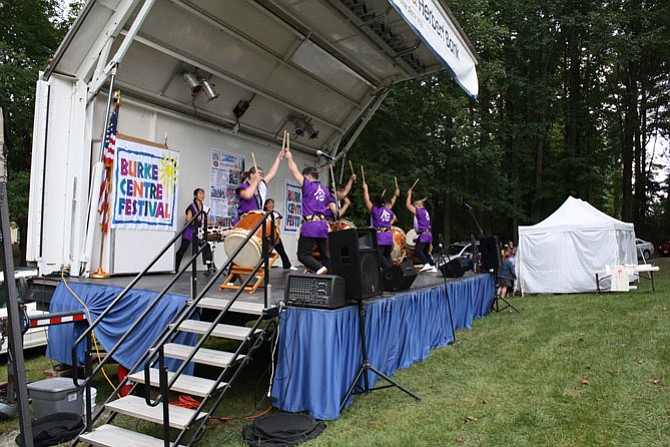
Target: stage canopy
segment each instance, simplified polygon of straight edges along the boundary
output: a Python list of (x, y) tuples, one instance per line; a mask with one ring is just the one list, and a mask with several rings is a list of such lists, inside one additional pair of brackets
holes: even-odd
[[(153, 105), (199, 122), (209, 122), (219, 128), (276, 144), (281, 141), (283, 130), (295, 131), (292, 147), (312, 155), (319, 149), (332, 154), (350, 147), (392, 86), (403, 81), (431, 76), (446, 69), (469, 96), (476, 97), (478, 90), (475, 51), (443, 0), (415, 2), (389, 0), (89, 0), (44, 74), (44, 80), (55, 74), (88, 83), (89, 101), (108, 86), (113, 67), (118, 66), (115, 88), (121, 90), (126, 100)], [(190, 85), (195, 89), (202, 78), (216, 90), (192, 96)]]
[(587, 202), (569, 196), (564, 204), (543, 221), (534, 226), (519, 226), (519, 242), (516, 264), (519, 287), (522, 293), (570, 293), (589, 292), (596, 291), (595, 272), (602, 272), (609, 266), (630, 264), (637, 265), (634, 224), (619, 221), (598, 210)]

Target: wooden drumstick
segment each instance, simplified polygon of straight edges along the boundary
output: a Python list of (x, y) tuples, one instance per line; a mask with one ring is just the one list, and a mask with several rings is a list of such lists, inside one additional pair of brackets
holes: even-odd
[(290, 151), (290, 133), (287, 131), (283, 131), (285, 132), (286, 145), (285, 149), (287, 153), (288, 152)]
[(418, 184), (419, 180), (419, 178), (417, 178), (412, 186), (411, 186), (410, 190), (413, 190), (416, 185)]
[(399, 190), (399, 186), (398, 184), (397, 177), (394, 176), (394, 180), (396, 189)]
[(251, 153), (253, 164), (254, 170), (256, 174), (258, 171), (257, 165), (254, 153), (252, 151)]
[(364, 169), (363, 165), (361, 165), (361, 169), (362, 179), (363, 183), (366, 183)]
[(382, 199), (383, 198), (386, 192), (386, 189), (384, 189), (381, 194)]
[(352, 176), (353, 175), (355, 175), (355, 171), (351, 160), (348, 160)]

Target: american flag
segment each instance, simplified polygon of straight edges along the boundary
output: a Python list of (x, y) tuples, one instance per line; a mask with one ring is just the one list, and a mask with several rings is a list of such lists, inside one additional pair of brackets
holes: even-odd
[(110, 118), (105, 134), (102, 160), (105, 168), (103, 172), (99, 195), (98, 212), (100, 215), (100, 223), (103, 233), (107, 233), (109, 226), (109, 205), (111, 182), (111, 174), (116, 146), (116, 137), (120, 102), (117, 98), (115, 102), (114, 110)]

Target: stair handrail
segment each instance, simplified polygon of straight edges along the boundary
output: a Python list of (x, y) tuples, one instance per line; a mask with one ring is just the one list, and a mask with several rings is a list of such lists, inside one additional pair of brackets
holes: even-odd
[[(163, 346), (177, 335), (179, 325), (197, 311), (196, 306), (211, 288), (223, 272), (227, 271), (232, 265), (235, 258), (262, 225), (262, 258), (226, 307), (221, 310), (216, 320), (194, 348), (188, 358), (182, 361), (171, 380), (167, 381), (167, 374), (159, 374), (159, 388), (162, 396), (167, 396), (167, 392), (181, 375), (188, 364), (221, 319), (239, 297), (261, 266), (265, 264), (264, 287), (264, 307), (268, 308), (269, 263), (268, 258), (271, 249), (266, 232), (265, 222), (271, 218), (271, 233), (275, 234), (275, 221), (273, 213), (268, 213), (249, 231), (247, 236), (230, 257), (223, 268), (219, 269), (200, 292), (191, 297), (192, 302), (175, 315), (172, 321), (162, 332), (154, 346), (141, 356), (131, 370), (136, 372), (141, 364), (149, 365), (157, 360), (150, 361), (152, 355), (158, 353), (159, 358), (162, 357)], [(91, 371), (91, 362), (87, 366), (87, 370), (91, 372), (83, 382), (78, 380), (76, 367), (73, 381), (79, 386), (89, 388), (91, 380), (103, 367), (129, 335), (164, 296), (201, 253), (204, 245), (196, 251), (194, 246), (194, 253), (185, 266), (181, 268), (138, 318), (131, 327), (99, 363), (97, 367)], [(144, 270), (137, 275), (131, 282), (75, 342), (72, 350), (73, 364), (77, 365), (76, 349), (83, 339), (90, 340), (94, 328), (111, 310), (141, 279), (157, 261), (178, 239), (191, 224), (195, 226), (198, 216), (205, 213), (200, 211), (174, 236)], [(129, 381), (130, 372), (112, 392), (105, 403), (111, 400)], [(86, 431), (90, 431), (93, 423), (102, 415), (104, 404), (94, 417), (87, 417)], [(244, 346), (243, 342), (233, 356), (231, 364), (236, 362)], [(223, 368), (214, 387), (220, 384), (227, 368)], [(259, 326), (260, 318), (254, 326), (253, 330)], [(200, 406), (196, 415), (202, 410)], [(90, 416), (90, 408), (86, 412)], [(157, 359), (160, 365), (162, 361)]]
[[(264, 279), (265, 284), (264, 293), (264, 307), (267, 308), (267, 285), (269, 280), (268, 265), (268, 257), (269, 251), (267, 241), (265, 221), (269, 218), (271, 219), (271, 230), (274, 234), (274, 214), (267, 213), (249, 232), (247, 236), (229, 258), (226, 264), (216, 274), (212, 276), (207, 284), (199, 294), (193, 299), (189, 312), (183, 312), (176, 316), (170, 324), (172, 330), (166, 332), (156, 341), (145, 361), (145, 378), (149, 378), (149, 369), (156, 360), (151, 360), (157, 349), (172, 340), (172, 337), (182, 323), (194, 313), (197, 305), (224, 271), (231, 266), (235, 258), (243, 248), (246, 243), (252, 238), (257, 230), (262, 227), (263, 254), (264, 254), (233, 297), (224, 308), (220, 310), (218, 316), (196, 344), (187, 358), (182, 360), (181, 364), (174, 373), (167, 387), (171, 388), (198, 351), (222, 319), (224, 314), (228, 312), (261, 267), (265, 264), (266, 272)], [(147, 397), (146, 401), (148, 405), (155, 405), (158, 401), (153, 402)], [(234, 362), (240, 354), (236, 352), (230, 362)]]
[[(98, 373), (105, 363), (127, 338), (129, 335), (165, 294), (161, 293), (154, 300), (142, 313), (135, 321), (131, 327), (112, 348), (98, 365), (90, 376), (85, 379), (83, 383), (78, 381), (78, 366), (77, 348), (93, 331), (100, 323), (127, 294), (148, 272), (155, 264), (182, 235), (190, 225), (195, 227), (199, 216), (207, 214), (201, 210), (192, 217), (184, 226), (161, 250), (140, 273), (137, 274), (133, 279), (95, 320), (91, 322), (84, 332), (74, 341), (71, 352), (72, 356), (72, 365), (74, 366), (73, 381), (75, 385), (79, 387), (88, 385), (91, 377)], [(185, 267), (168, 283), (170, 288), (188, 267), (188, 262)], [(191, 256), (191, 263), (204, 248), (200, 247), (196, 254)]]

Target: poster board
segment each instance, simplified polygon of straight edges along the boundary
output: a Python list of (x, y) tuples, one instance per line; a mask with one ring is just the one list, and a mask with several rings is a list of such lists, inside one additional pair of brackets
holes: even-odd
[(238, 202), (235, 193), (235, 189), (241, 182), (241, 174), (244, 168), (245, 158), (241, 155), (228, 152), (219, 149), (211, 148), (210, 181), (210, 220), (215, 221), (217, 225), (225, 227), (233, 227), (232, 223), (237, 215), (237, 206)]
[(289, 233), (296, 233), (301, 224), (302, 214), (302, 188), (297, 184), (287, 181), (285, 185), (285, 207), (286, 213), (283, 220), (284, 232)]
[[(177, 210), (173, 212), (178, 201), (178, 180), (179, 152), (168, 150), (166, 146), (149, 141), (117, 133), (117, 147), (113, 169), (115, 172), (118, 166), (117, 159), (119, 152), (125, 153), (129, 150), (145, 151), (154, 154), (167, 153), (177, 161), (174, 172), (173, 184), (170, 193), (170, 206), (168, 210), (170, 217), (166, 218), (164, 210), (154, 224), (123, 222), (121, 218), (114, 224), (114, 217), (115, 211), (119, 211), (121, 194), (115, 197), (114, 189), (119, 185), (114, 177), (112, 202), (113, 209), (110, 217), (111, 235), (111, 245), (110, 274), (132, 274), (143, 270), (158, 253), (174, 236), (181, 213)], [(173, 246), (164, 254), (152, 268), (150, 272), (159, 272), (172, 271), (174, 267), (174, 254), (177, 247)], [(160, 158), (148, 158), (155, 161), (159, 165), (156, 169), (160, 169)], [(118, 148), (126, 148), (120, 152)], [(118, 177), (119, 183), (122, 177)], [(158, 206), (156, 200), (156, 212)]]

